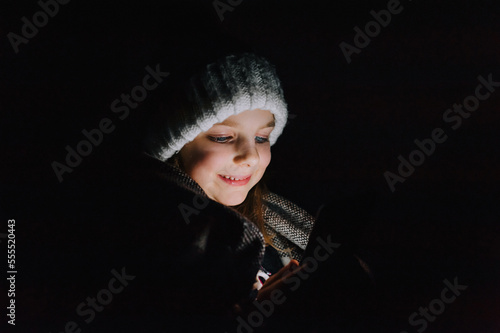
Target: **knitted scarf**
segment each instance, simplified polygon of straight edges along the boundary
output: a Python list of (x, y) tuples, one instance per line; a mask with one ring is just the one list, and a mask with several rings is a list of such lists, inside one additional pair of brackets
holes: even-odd
[[(271, 236), (272, 246), (277, 249), (284, 262), (292, 259), (301, 260), (304, 251), (307, 245), (311, 231), (315, 221), (314, 217), (304, 210), (285, 198), (269, 191), (263, 196), (264, 206), (264, 211), (265, 229)], [(208, 198), (206, 194), (200, 186), (186, 173), (178, 167), (168, 163), (162, 163), (161, 176), (170, 181), (197, 194)], [(264, 251), (264, 239), (262, 234), (255, 225), (233, 208), (229, 207), (226, 208), (239, 216), (244, 225), (245, 233), (240, 242), (240, 248), (244, 248), (257, 238), (261, 240), (262, 246), (262, 255)]]

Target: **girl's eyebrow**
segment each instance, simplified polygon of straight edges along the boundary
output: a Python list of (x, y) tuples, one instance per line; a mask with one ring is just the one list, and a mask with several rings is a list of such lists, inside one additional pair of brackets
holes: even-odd
[[(221, 123), (213, 124), (216, 125), (222, 125), (226, 126), (235, 127), (237, 128), (240, 127), (240, 124), (227, 119)], [(261, 128), (275, 127), (275, 122), (276, 121), (272, 120), (271, 121), (262, 127)]]
[(271, 121), (262, 128), (271, 127), (275, 127), (275, 121), (273, 120)]

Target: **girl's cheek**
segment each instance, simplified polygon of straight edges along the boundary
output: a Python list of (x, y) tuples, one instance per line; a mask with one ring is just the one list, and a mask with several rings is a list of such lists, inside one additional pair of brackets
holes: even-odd
[(265, 148), (263, 148), (259, 155), (261, 163), (261, 165), (265, 165), (267, 167), (271, 160), (271, 152), (269, 147)]
[(213, 151), (209, 154), (206, 157), (205, 162), (207, 166), (209, 166), (210, 169), (215, 170), (223, 168), (228, 162), (230, 158), (230, 156), (226, 151), (222, 150), (216, 150), (218, 151)]

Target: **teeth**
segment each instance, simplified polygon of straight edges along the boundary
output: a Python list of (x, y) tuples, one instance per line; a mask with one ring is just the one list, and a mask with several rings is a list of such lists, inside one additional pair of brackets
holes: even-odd
[(232, 177), (226, 176), (222, 176), (225, 177), (227, 179), (236, 180), (240, 180), (240, 179)]

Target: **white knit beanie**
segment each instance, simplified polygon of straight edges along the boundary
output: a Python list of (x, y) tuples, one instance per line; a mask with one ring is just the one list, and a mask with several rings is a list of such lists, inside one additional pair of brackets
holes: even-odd
[(269, 141), (272, 146), (282, 132), (287, 121), (288, 113), (280, 82), (272, 65), (265, 59), (250, 53), (244, 53), (239, 55), (230, 55), (208, 65), (199, 73), (191, 78), (188, 85), (188, 96), (192, 109), (184, 110), (184, 114), (163, 127), (162, 131), (161, 140), (154, 139), (147, 149), (149, 154), (163, 161), (167, 160), (177, 152), (186, 144), (194, 140), (197, 135), (211, 128), (214, 124), (222, 122), (229, 117), (250, 110), (260, 109), (270, 111), (275, 117), (275, 127), (270, 135)]

